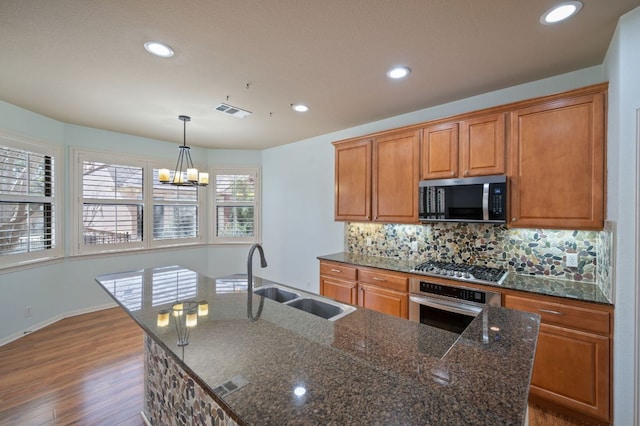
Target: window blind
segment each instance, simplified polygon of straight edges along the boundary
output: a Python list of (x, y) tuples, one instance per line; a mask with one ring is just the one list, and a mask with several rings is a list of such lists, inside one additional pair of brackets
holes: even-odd
[(228, 238), (247, 237), (255, 237), (256, 209), (256, 175), (243, 173), (232, 174), (228, 173), (215, 173), (215, 222), (216, 236)]
[(54, 161), (53, 156), (12, 147), (0, 146), (0, 255), (9, 255), (29, 253), (51, 249), (55, 247), (54, 175)]

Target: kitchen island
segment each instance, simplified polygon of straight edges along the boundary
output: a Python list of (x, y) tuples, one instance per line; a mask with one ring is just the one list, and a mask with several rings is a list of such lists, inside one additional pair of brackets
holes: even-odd
[[(361, 308), (333, 322), (262, 296), (253, 294), (253, 310), (260, 313), (256, 321), (247, 319), (247, 279), (243, 274), (213, 279), (178, 265), (99, 276), (96, 280), (145, 331), (145, 415), (152, 424), (257, 424), (322, 424), (326, 425), (371, 424), (466, 424), (525, 424), (529, 385), (539, 327), (539, 316), (498, 307), (486, 307), (461, 335)], [(173, 304), (187, 301), (206, 302), (185, 345), (179, 347), (174, 315), (170, 316), (171, 325), (161, 320)], [(265, 279), (254, 278), (255, 288), (273, 284)]]

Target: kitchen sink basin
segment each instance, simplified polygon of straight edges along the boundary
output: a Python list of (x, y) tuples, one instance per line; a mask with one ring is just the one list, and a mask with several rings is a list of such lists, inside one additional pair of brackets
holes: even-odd
[(288, 291), (276, 286), (263, 286), (253, 290), (253, 293), (270, 299), (281, 303), (293, 300), (299, 298), (300, 294), (294, 292)]
[(356, 310), (354, 307), (336, 302), (332, 302), (321, 300), (314, 298), (305, 297), (303, 298), (298, 298), (286, 303), (287, 305), (301, 310), (331, 321), (334, 321)]

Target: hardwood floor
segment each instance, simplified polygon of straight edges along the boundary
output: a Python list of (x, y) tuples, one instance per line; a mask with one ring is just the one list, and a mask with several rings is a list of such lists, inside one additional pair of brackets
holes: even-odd
[(119, 307), (66, 319), (0, 347), (0, 425), (144, 425), (140, 414), (143, 404), (143, 332)]
[[(125, 425), (144, 426), (140, 413), (143, 405), (143, 332), (119, 307), (65, 319), (0, 347), (0, 425)], [(582, 423), (532, 404), (529, 411), (529, 426), (576, 426)]]

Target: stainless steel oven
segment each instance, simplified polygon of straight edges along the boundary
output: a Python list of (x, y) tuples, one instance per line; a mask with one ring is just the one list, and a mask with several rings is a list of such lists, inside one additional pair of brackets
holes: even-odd
[(501, 294), (497, 292), (482, 290), (456, 285), (447, 285), (431, 282), (427, 279), (412, 278), (410, 282), (409, 315), (410, 320), (453, 332), (461, 334), (471, 322), (482, 310), (486, 305), (495, 306), (501, 306)]

